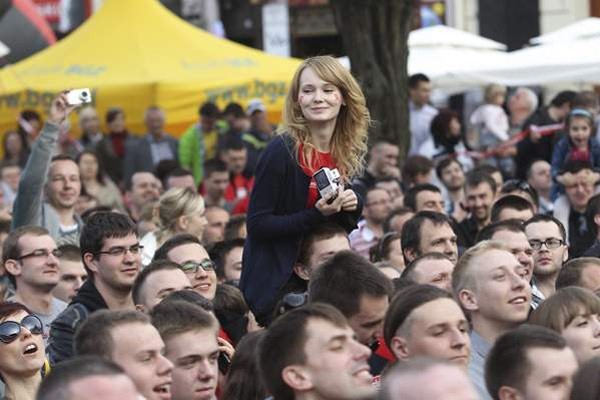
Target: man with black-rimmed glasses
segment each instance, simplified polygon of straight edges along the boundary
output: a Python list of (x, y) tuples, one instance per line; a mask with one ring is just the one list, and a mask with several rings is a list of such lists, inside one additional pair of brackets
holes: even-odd
[(64, 302), (52, 296), (52, 290), (58, 283), (60, 275), (59, 262), (60, 253), (54, 240), (46, 229), (38, 226), (25, 226), (12, 231), (6, 239), (3, 245), (3, 257), (2, 261), (10, 281), (16, 288), (15, 295), (7, 300), (18, 302), (26, 306), (42, 321), (44, 330), (44, 338), (47, 340), (50, 324), (67, 306)]
[(130, 218), (123, 214), (111, 212), (99, 212), (89, 217), (81, 233), (80, 244), (84, 265), (88, 274), (88, 279), (80, 289), (69, 305), (54, 321), (51, 326), (48, 350), (49, 359), (51, 363), (57, 363), (65, 360), (73, 356), (73, 337), (77, 329), (92, 313), (102, 309), (119, 310), (134, 309), (131, 293), (133, 283), (140, 270), (141, 264), (141, 249), (136, 232), (136, 226)]
[(525, 233), (533, 251), (534, 269), (532, 281), (531, 280), (532, 287), (537, 288), (537, 294), (534, 298), (534, 304), (537, 296), (542, 296), (539, 302), (547, 298), (555, 292), (555, 283), (563, 264), (568, 260), (568, 249), (566, 243), (566, 229), (560, 221), (553, 217), (545, 215), (537, 215), (524, 223)]
[(208, 253), (196, 236), (188, 234), (181, 234), (168, 239), (156, 252), (152, 261), (163, 260), (168, 260), (179, 264), (190, 280), (193, 289), (207, 299), (212, 301), (214, 299), (217, 287), (217, 282), (216, 267), (214, 263), (210, 258)]

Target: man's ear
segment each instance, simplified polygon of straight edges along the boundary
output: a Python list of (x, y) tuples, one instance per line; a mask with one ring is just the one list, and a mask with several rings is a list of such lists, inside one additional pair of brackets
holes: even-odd
[(311, 390), (313, 388), (313, 384), (309, 376), (304, 369), (300, 366), (295, 365), (291, 365), (286, 367), (282, 370), (281, 375), (283, 381), (295, 391), (299, 391), (303, 392)]
[(524, 398), (518, 390), (514, 388), (507, 386), (503, 386), (499, 389), (498, 394), (498, 398), (501, 400), (523, 400)]
[(474, 311), (478, 310), (478, 303), (477, 298), (473, 292), (467, 289), (462, 289), (458, 294), (458, 299), (463, 308), (469, 311)]
[(398, 336), (393, 336), (391, 343), (391, 347), (390, 349), (395, 356), (400, 360), (408, 360), (410, 356), (408, 347), (406, 339)]
[(10, 259), (6, 261), (4, 265), (4, 269), (10, 274), (16, 277), (21, 275), (22, 271), (22, 265), (18, 262), (16, 260)]
[(409, 263), (418, 257), (419, 254), (418, 253), (415, 249), (409, 248), (403, 248), (402, 250), (404, 255), (406, 259)]
[(293, 270), (296, 275), (302, 279), (309, 282), (311, 273), (310, 274), (310, 269), (302, 264), (298, 263), (294, 264)]
[(149, 311), (144, 305), (140, 304), (136, 304), (135, 306), (136, 310), (137, 311), (141, 312), (148, 315)]
[(565, 246), (565, 250), (563, 256), (563, 263), (566, 263), (569, 257), (569, 255), (568, 246), (564, 245)]
[(96, 273), (98, 272), (98, 268), (97, 261), (93, 254), (88, 252), (83, 255), (83, 257), (84, 265), (90, 270)]

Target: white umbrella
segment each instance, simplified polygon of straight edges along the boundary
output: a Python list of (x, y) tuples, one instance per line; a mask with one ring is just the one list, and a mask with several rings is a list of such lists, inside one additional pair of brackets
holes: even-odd
[(600, 36), (600, 18), (590, 17), (576, 22), (554, 31), (531, 39), (529, 43), (536, 44), (545, 44), (557, 42), (573, 41), (573, 40), (590, 38), (596, 36)]
[(412, 31), (409, 36), (408, 43), (411, 48), (422, 47), (455, 47), (475, 49), (500, 50), (505, 50), (506, 46), (499, 42), (489, 39), (461, 30), (443, 25), (423, 28)]
[(504, 65), (493, 68), (485, 68), (478, 71), (472, 71), (468, 74), (474, 79), (489, 80), (513, 86), (555, 83), (600, 83), (600, 53), (596, 50), (600, 48), (600, 36), (594, 38), (570, 41), (561, 41), (522, 49), (508, 54), (508, 62)]
[(10, 50), (4, 43), (0, 42), (0, 57), (2, 57), (10, 53)]

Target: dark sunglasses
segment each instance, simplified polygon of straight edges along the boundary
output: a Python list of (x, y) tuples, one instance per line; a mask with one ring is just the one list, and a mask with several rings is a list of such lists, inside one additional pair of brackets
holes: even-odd
[(43, 333), (43, 325), (41, 321), (37, 316), (33, 315), (28, 315), (22, 319), (20, 323), (13, 321), (7, 321), (0, 323), (0, 342), (8, 344), (14, 341), (19, 337), (22, 327), (25, 328), (32, 334), (38, 335)]
[(286, 294), (283, 298), (280, 306), (277, 312), (277, 316), (282, 315), (287, 312), (300, 307), (306, 304), (308, 297), (308, 292), (302, 293), (290, 293)]

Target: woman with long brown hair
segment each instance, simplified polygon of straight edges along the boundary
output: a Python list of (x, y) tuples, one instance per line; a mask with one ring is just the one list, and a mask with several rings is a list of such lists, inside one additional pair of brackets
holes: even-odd
[[(349, 185), (350, 180), (361, 172), (367, 147), (367, 131), (371, 120), (361, 89), (350, 73), (334, 57), (322, 56), (308, 59), (301, 63), (293, 78), (285, 105), (282, 129), (263, 152), (255, 172), (255, 183), (250, 200), (247, 225), (248, 235), (244, 252), (243, 269), (240, 285), (251, 308), (261, 324), (268, 324), (276, 298), (290, 278), (303, 234), (316, 225), (326, 221), (337, 222), (349, 232), (355, 228), (362, 209), (362, 202)], [(313, 175), (324, 168), (339, 172), (340, 187), (321, 197)]]

